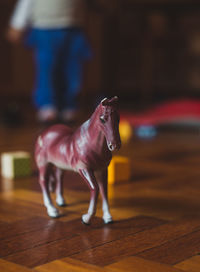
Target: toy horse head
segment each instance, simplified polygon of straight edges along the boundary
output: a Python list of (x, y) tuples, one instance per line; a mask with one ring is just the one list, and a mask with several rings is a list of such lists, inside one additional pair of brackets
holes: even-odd
[(109, 99), (106, 98), (102, 100), (99, 106), (99, 113), (98, 115), (100, 127), (104, 134), (107, 142), (108, 150), (113, 151), (120, 148), (121, 146), (121, 141), (119, 131), (119, 115), (116, 108), (118, 100), (118, 97), (114, 96), (116, 97)]

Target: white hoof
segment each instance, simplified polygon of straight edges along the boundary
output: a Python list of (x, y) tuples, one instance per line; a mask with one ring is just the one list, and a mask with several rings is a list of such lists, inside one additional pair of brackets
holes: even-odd
[(88, 214), (84, 214), (82, 217), (82, 219), (83, 223), (89, 225), (90, 223), (91, 216)]
[(61, 206), (66, 206), (66, 202), (65, 202), (64, 198), (60, 197), (57, 197), (56, 201), (57, 205), (63, 207)]
[(60, 216), (59, 211), (54, 207), (48, 207), (47, 210), (48, 215), (53, 218), (56, 218)]
[(111, 215), (107, 216), (109, 215), (105, 216), (103, 216), (104, 223), (107, 224), (114, 222), (113, 221), (112, 216)]

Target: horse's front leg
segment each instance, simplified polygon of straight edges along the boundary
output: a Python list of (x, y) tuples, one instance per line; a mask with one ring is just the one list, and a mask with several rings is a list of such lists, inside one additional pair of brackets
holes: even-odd
[(113, 222), (112, 217), (109, 210), (108, 198), (108, 194), (107, 183), (108, 185), (107, 178), (108, 174), (107, 173), (107, 167), (106, 169), (99, 171), (98, 171), (94, 174), (96, 174), (97, 181), (100, 189), (100, 193), (102, 198), (102, 205), (103, 215), (103, 219), (106, 224)]
[(83, 223), (88, 224), (90, 223), (91, 218), (95, 215), (96, 211), (97, 200), (98, 198), (99, 188), (94, 174), (93, 171), (85, 169), (81, 169), (83, 170), (79, 170), (80, 175), (83, 177), (87, 184), (90, 190), (90, 202), (87, 214), (84, 214), (82, 217), (82, 219)]

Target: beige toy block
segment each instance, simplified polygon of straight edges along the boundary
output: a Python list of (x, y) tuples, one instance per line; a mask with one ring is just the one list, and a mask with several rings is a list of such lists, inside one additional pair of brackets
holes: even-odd
[(3, 177), (6, 178), (13, 179), (13, 178), (29, 176), (31, 173), (31, 163), (30, 154), (27, 152), (21, 151), (17, 151), (15, 152), (10, 152), (2, 153), (1, 156), (1, 172)]
[(121, 156), (114, 156), (112, 159), (108, 168), (108, 184), (113, 184), (117, 182), (130, 180), (131, 173), (131, 169), (130, 162), (129, 158)]

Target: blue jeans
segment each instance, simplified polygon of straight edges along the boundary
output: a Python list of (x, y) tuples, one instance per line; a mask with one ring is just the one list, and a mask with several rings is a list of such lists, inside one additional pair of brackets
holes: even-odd
[(77, 95), (81, 88), (83, 67), (84, 61), (90, 59), (92, 55), (91, 50), (83, 32), (78, 28), (69, 28), (64, 29), (33, 29), (28, 36), (27, 42), (26, 43), (34, 49), (34, 54), (36, 70), (35, 88), (33, 95), (34, 104), (39, 108), (46, 106), (52, 106), (61, 109), (75, 109), (77, 106)]

